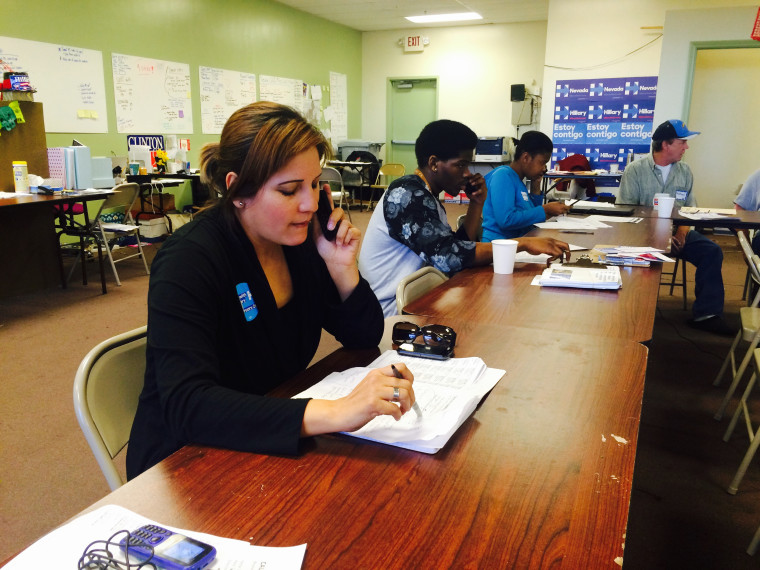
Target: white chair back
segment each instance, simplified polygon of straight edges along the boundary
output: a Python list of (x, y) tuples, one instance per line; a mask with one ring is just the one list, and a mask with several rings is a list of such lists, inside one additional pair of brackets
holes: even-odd
[(399, 314), (403, 314), (403, 308), (407, 305), (435, 287), (446, 281), (448, 277), (440, 271), (430, 266), (426, 266), (403, 278), (397, 286), (396, 297), (397, 310)]
[(112, 491), (123, 485), (124, 481), (113, 460), (127, 445), (140, 394), (143, 388), (146, 362), (145, 356), (147, 325), (108, 339), (92, 349), (81, 362), (75, 376), (73, 391), (74, 407), (78, 423)]

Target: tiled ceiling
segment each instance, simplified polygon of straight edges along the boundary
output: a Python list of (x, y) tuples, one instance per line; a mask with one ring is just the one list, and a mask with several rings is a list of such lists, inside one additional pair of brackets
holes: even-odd
[[(411, 28), (417, 29), (431, 27), (495, 24), (547, 20), (549, 0), (407, 0), (403, 1), (385, 0), (277, 0), (282, 3), (303, 11), (360, 31), (372, 31)], [(404, 17), (430, 14), (442, 14), (475, 11), (482, 16), (483, 20), (437, 24), (413, 24)]]

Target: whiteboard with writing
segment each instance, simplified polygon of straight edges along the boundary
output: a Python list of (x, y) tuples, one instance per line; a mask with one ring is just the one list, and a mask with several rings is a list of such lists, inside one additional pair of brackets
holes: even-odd
[(156, 132), (176, 134), (193, 134), (191, 89), (190, 84), (190, 68), (188, 64), (178, 63), (113, 53), (112, 60), (117, 129), (118, 133), (133, 133)]
[(34, 100), (42, 103), (46, 132), (94, 133), (108, 133), (108, 127), (102, 54), (100, 51), (0, 36), (0, 59), (3, 63), (3, 70), (23, 71), (28, 73), (31, 85), (38, 91), (34, 94)]
[(261, 75), (259, 81), (259, 86), (260, 100), (274, 102), (289, 106), (294, 108), (300, 112), (303, 112), (306, 85), (300, 80), (273, 76)]
[(202, 128), (203, 134), (221, 134), (224, 125), (231, 114), (236, 110), (248, 104), (256, 101), (256, 74), (239, 72), (215, 68), (200, 66), (199, 70)]

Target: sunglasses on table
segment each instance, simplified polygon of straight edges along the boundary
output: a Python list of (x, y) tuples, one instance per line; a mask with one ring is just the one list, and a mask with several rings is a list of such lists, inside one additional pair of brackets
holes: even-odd
[[(431, 324), (420, 327), (414, 323), (401, 321), (394, 324), (392, 331), (392, 342), (399, 346), (398, 353), (413, 356), (418, 356), (441, 359), (451, 358), (456, 341), (456, 332), (450, 327), (437, 324)], [(414, 343), (420, 336), (425, 344)]]

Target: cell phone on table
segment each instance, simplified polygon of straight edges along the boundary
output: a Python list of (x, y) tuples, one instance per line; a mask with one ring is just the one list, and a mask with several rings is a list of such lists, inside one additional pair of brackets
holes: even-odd
[(341, 222), (338, 222), (333, 230), (327, 230), (327, 224), (333, 209), (331, 203), (331, 199), (324, 190), (320, 188), (319, 193), (317, 215), (322, 232), (325, 238), (329, 241), (334, 241)]
[(121, 549), (132, 559), (136, 558), (141, 561), (149, 561), (160, 570), (200, 570), (215, 560), (217, 552), (215, 547), (156, 525), (145, 525), (131, 532), (129, 538), (123, 538), (120, 542)]

